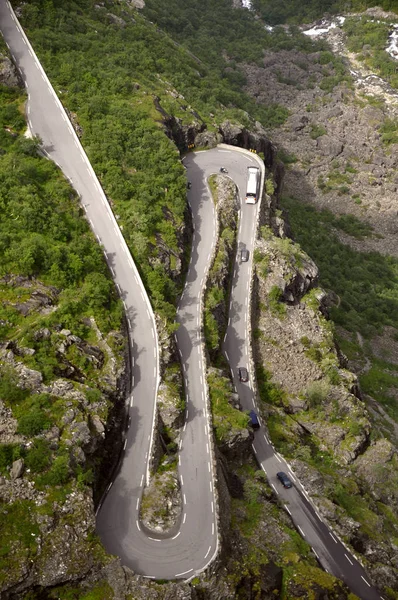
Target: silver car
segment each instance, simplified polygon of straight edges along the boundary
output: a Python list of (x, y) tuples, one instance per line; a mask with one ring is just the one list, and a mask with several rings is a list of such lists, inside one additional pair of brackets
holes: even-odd
[(249, 251), (246, 249), (242, 249), (241, 252), (240, 256), (241, 262), (247, 262), (249, 259)]

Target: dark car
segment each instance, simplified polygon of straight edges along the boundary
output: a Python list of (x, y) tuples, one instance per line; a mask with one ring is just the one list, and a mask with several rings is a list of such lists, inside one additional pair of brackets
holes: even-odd
[(242, 382), (247, 382), (249, 381), (249, 377), (247, 369), (244, 367), (240, 367), (238, 368), (238, 372), (239, 380)]
[(278, 472), (277, 475), (277, 477), (285, 488), (291, 488), (293, 485), (290, 479), (286, 473), (284, 472)]
[(190, 182), (187, 183), (187, 188), (190, 189), (191, 189), (192, 185), (192, 183)]
[(256, 412), (252, 410), (251, 410), (249, 414), (250, 420), (250, 424), (253, 429), (259, 429), (260, 427), (260, 425), (258, 417)]
[(247, 262), (249, 259), (249, 251), (247, 249), (243, 249), (241, 250), (241, 254), (240, 256), (241, 262)]

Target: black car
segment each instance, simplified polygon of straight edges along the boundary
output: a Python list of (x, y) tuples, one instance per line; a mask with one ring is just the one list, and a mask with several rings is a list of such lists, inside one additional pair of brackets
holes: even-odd
[(238, 372), (239, 380), (242, 382), (247, 382), (249, 381), (249, 377), (247, 369), (244, 367), (240, 367), (238, 368)]
[(284, 488), (292, 488), (293, 485), (290, 479), (286, 473), (284, 472), (278, 472), (277, 474), (277, 478), (279, 479), (282, 484)]
[(249, 259), (249, 251), (246, 249), (242, 249), (240, 259), (241, 257), (241, 262), (247, 262)]

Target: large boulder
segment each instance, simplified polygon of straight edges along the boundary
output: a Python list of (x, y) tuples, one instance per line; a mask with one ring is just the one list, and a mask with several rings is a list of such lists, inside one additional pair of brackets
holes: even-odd
[(10, 59), (2, 54), (0, 54), (0, 84), (5, 85), (8, 87), (24, 87), (20, 76), (15, 66)]
[(270, 168), (274, 165), (276, 152), (274, 147), (268, 137), (266, 131), (259, 122), (256, 122), (254, 129), (249, 131), (247, 128), (241, 125), (233, 123), (227, 120), (220, 125), (219, 130), (225, 143), (247, 149), (251, 149), (264, 153), (264, 162), (267, 168)]
[(10, 475), (12, 480), (18, 479), (18, 478), (22, 477), (24, 469), (24, 461), (22, 458), (13, 462), (11, 469)]
[(324, 135), (317, 139), (317, 148), (320, 154), (327, 157), (334, 158), (341, 154), (344, 148), (343, 144), (340, 140)]

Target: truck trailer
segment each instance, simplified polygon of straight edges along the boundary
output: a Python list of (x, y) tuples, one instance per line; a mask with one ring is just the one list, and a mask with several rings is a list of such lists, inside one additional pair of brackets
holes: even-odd
[(246, 204), (255, 204), (257, 201), (257, 196), (259, 177), (259, 168), (250, 166), (247, 173), (247, 187), (246, 196), (245, 200)]

